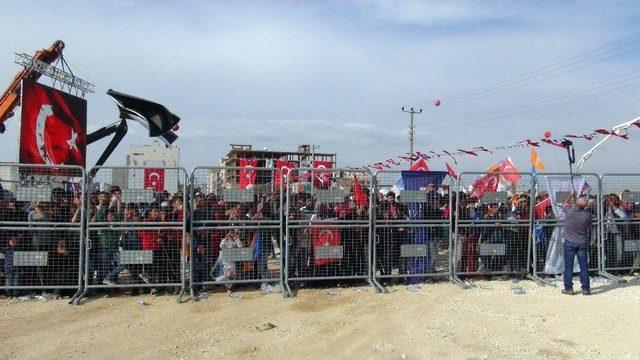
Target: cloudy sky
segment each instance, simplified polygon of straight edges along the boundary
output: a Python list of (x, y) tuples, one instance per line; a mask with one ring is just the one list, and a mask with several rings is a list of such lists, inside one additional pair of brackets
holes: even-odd
[[(402, 1), (253, 2), (59, 1), (3, 1), (0, 13), (0, 80), (8, 83), (19, 69), (13, 62), (13, 52), (32, 52), (60, 39), (66, 42), (65, 57), (76, 74), (96, 83), (97, 93), (87, 96), (89, 131), (116, 120), (116, 108), (105, 92), (109, 88), (161, 102), (182, 118), (179, 129), (182, 166), (216, 165), (231, 143), (251, 143), (257, 148), (294, 150), (298, 144), (317, 144), (323, 152), (338, 152), (339, 166), (358, 166), (406, 154), (408, 117), (400, 111), (401, 106), (423, 108), (424, 114), (416, 117), (416, 150), (424, 151), (508, 144), (527, 138), (540, 138), (546, 129), (559, 136), (611, 127), (640, 115), (640, 2), (442, 2)], [(613, 140), (584, 167), (591, 171), (639, 171), (640, 128), (632, 128), (629, 141)], [(510, 155), (521, 170), (528, 170), (528, 149), (513, 149), (459, 160), (458, 170), (483, 170), (493, 162)], [(16, 160), (18, 120), (7, 121), (8, 132), (0, 136), (0, 161)], [(132, 123), (131, 132), (108, 163), (120, 166), (130, 145), (148, 142), (143, 129)], [(562, 149), (546, 146), (539, 151), (550, 170), (567, 171), (566, 156)], [(89, 147), (89, 165), (94, 163), (106, 144), (106, 140)], [(580, 156), (591, 143), (578, 140), (575, 148)], [(431, 160), (432, 169), (443, 168), (445, 163), (438, 159)], [(443, 99), (440, 108), (432, 105), (436, 98)]]

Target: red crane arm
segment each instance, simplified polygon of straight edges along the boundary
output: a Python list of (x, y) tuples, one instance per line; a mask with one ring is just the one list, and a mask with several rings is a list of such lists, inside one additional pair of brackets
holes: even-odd
[[(40, 73), (26, 68), (18, 72), (10, 84), (0, 96), (0, 133), (3, 133), (5, 129), (4, 122), (13, 115), (13, 111), (18, 104), (20, 95), (20, 88), (21, 80), (26, 78), (36, 81), (41, 75)], [(58, 59), (62, 54), (64, 47), (64, 43), (60, 40), (56, 40), (50, 48), (36, 51), (34, 59), (50, 64)]]

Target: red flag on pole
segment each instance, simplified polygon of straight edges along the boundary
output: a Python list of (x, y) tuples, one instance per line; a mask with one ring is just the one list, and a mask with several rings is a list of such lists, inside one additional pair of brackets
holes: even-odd
[(622, 138), (628, 140), (628, 134), (626, 133), (619, 134), (614, 131), (610, 131), (605, 129), (598, 129), (594, 130), (594, 132), (599, 134), (606, 135), (610, 135)]
[(367, 197), (358, 180), (356, 175), (354, 173), (353, 185), (354, 203), (355, 201), (356, 205), (362, 206), (366, 206), (367, 202)]
[(543, 219), (545, 216), (547, 207), (551, 206), (551, 201), (549, 197), (547, 197), (547, 198), (543, 200), (536, 204), (534, 209), (536, 216), (537, 219)]
[(161, 168), (144, 168), (144, 185), (145, 189), (153, 188), (156, 192), (160, 192), (165, 190), (165, 169)]
[(425, 159), (424, 158), (420, 158), (420, 160), (419, 160), (412, 165), (409, 170), (412, 171), (430, 171)]
[(445, 163), (446, 167), (448, 173), (452, 178), (457, 180), (458, 179), (458, 175), (452, 167), (447, 163)]
[(86, 140), (86, 122), (87, 104), (85, 100), (65, 93), (56, 89), (36, 83), (32, 81), (24, 80), (22, 87), (22, 112), (20, 142), (20, 163), (35, 164), (64, 165), (74, 165), (85, 166)]
[(239, 159), (238, 163), (241, 168), (239, 172), (239, 185), (241, 189), (250, 189), (254, 186), (256, 178), (256, 169), (258, 162), (258, 160)]
[(502, 175), (503, 177), (513, 184), (516, 184), (522, 176), (509, 157), (508, 157), (502, 161), (498, 170), (498, 171), (502, 173), (507, 173)]
[(481, 198), (485, 192), (496, 192), (498, 185), (498, 174), (490, 173), (476, 179), (472, 184), (473, 193), (477, 198)]
[(329, 188), (331, 181), (331, 171), (325, 169), (331, 169), (332, 165), (331, 161), (313, 161), (313, 166), (314, 170), (311, 172), (312, 176), (312, 182), (314, 187), (318, 188), (325, 189)]
[(289, 174), (289, 170), (293, 169), (296, 165), (292, 162), (283, 160), (278, 160), (276, 165), (276, 169), (274, 172), (274, 185), (279, 186), (283, 181), (283, 179), (286, 180), (286, 176), (290, 175)]

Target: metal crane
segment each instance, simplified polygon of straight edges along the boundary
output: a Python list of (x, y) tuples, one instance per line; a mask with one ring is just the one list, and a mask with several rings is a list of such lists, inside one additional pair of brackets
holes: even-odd
[[(15, 75), (13, 80), (0, 97), (0, 133), (4, 133), (6, 128), (4, 122), (15, 114), (13, 111), (19, 103), (21, 81), (24, 79), (37, 80), (43, 75), (33, 67), (25, 68)], [(63, 41), (57, 40), (47, 49), (38, 50), (33, 57), (33, 62), (42, 62), (46, 64), (50, 64), (57, 60), (62, 56), (62, 52), (65, 46)]]

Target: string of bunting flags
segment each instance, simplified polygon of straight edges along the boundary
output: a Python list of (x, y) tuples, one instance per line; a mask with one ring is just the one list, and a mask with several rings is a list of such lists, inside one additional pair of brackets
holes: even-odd
[[(435, 157), (451, 159), (456, 165), (458, 156), (466, 156), (479, 157), (479, 154), (484, 152), (492, 154), (495, 151), (499, 151), (518, 148), (531, 148), (532, 150), (545, 144), (566, 149), (563, 141), (567, 139), (580, 139), (590, 141), (600, 137), (611, 135), (626, 140), (630, 139), (628, 131), (617, 131), (598, 128), (587, 134), (567, 134), (560, 138), (551, 139), (551, 133), (547, 131), (544, 138), (536, 139), (527, 139), (511, 144), (490, 147), (482, 146), (477, 146), (470, 149), (463, 149), (459, 148), (453, 151), (444, 150), (436, 151), (431, 150), (425, 153), (418, 151), (409, 155), (402, 155), (390, 158), (386, 160), (364, 165), (363, 168), (371, 170), (372, 169), (383, 170), (402, 165), (403, 162), (415, 162), (410, 170), (423, 170), (424, 167), (428, 172), (428, 167), (425, 161)], [(536, 163), (542, 164), (538, 158), (536, 152), (532, 151), (532, 157), (533, 170), (541, 168), (535, 166)], [(445, 163), (447, 170), (450, 174), (455, 172), (449, 164)], [(640, 120), (633, 122), (635, 126), (640, 128)], [(414, 169), (418, 163), (420, 168)]]

